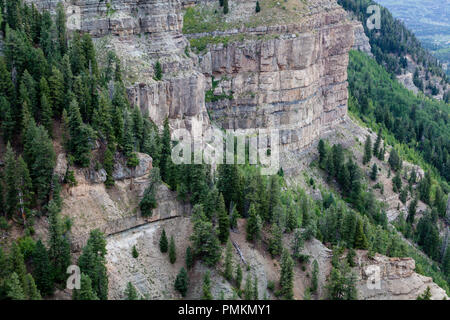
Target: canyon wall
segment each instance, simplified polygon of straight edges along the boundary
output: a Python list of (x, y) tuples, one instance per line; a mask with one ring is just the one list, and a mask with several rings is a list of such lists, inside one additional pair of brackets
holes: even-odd
[[(354, 41), (354, 25), (347, 18), (346, 12), (333, 0), (313, 0), (303, 3), (300, 17), (291, 21), (259, 21), (259, 25), (248, 26), (243, 22), (253, 15), (256, 0), (230, 1), (230, 19), (241, 18), (234, 27), (209, 33), (183, 35), (183, 6), (215, 6), (217, 1), (145, 0), (100, 1), (96, 0), (73, 0), (64, 2), (68, 18), (67, 28), (90, 33), (95, 39), (99, 54), (106, 57), (106, 51), (113, 50), (121, 59), (130, 100), (133, 106), (137, 106), (160, 126), (167, 116), (172, 128), (205, 128), (209, 126), (209, 117), (219, 126), (232, 129), (273, 128), (279, 129), (282, 147), (291, 150), (298, 150), (307, 146), (323, 132), (341, 120), (347, 111), (347, 76), (348, 52)], [(187, 50), (189, 43), (188, 39), (211, 36), (234, 37), (241, 35), (242, 41), (231, 41), (227, 44), (208, 45), (208, 49), (197, 56)], [(205, 92), (212, 88), (212, 77), (220, 83), (213, 91), (214, 95), (226, 95), (232, 92), (232, 99), (215, 99), (205, 105)], [(164, 75), (162, 81), (153, 80), (155, 61), (161, 61)], [(54, 10), (57, 1), (35, 1), (40, 7)]]
[[(246, 27), (218, 32), (187, 35), (191, 39), (197, 39), (209, 36), (224, 37), (234, 37), (245, 34), (245, 39), (225, 44), (220, 43), (208, 46), (207, 50), (199, 55), (199, 63), (202, 73), (207, 77), (207, 88), (217, 97), (224, 96), (224, 99), (212, 99), (206, 104), (212, 121), (227, 129), (249, 129), (260, 128), (277, 129), (280, 133), (281, 150), (299, 150), (308, 146), (323, 132), (341, 120), (347, 111), (347, 77), (348, 53), (354, 42), (353, 26), (346, 18), (346, 14), (336, 3), (327, 10), (309, 12), (304, 19), (292, 24), (252, 27)], [(322, 1), (324, 5), (334, 3), (329, 1)]]

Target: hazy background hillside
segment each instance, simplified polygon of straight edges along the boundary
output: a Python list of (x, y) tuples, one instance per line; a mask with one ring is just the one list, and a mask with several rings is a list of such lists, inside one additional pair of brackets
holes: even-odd
[(395, 17), (400, 19), (405, 22), (406, 26), (413, 31), (423, 44), (425, 48), (429, 49), (445, 66), (447, 74), (450, 75), (450, 70), (449, 66), (450, 62), (450, 0), (378, 0), (377, 2), (388, 8)]

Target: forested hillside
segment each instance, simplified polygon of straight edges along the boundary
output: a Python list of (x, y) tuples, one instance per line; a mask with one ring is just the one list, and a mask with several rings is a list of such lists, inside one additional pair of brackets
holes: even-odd
[[(63, 6), (59, 3), (54, 16), (20, 0), (0, 1), (0, 15), (3, 50), (0, 61), (0, 232), (7, 234), (0, 244), (0, 299), (31, 300), (57, 298), (66, 287), (67, 267), (76, 261), (81, 271), (81, 288), (71, 291), (72, 298), (78, 300), (108, 300), (107, 238), (99, 229), (90, 230), (89, 238), (79, 253), (72, 252), (72, 221), (60, 215), (63, 204), (62, 189), (77, 186), (75, 170), (87, 168), (97, 172), (104, 168), (106, 190), (113, 192), (118, 183), (113, 176), (114, 167), (121, 158), (131, 170), (139, 165), (138, 152), (152, 157), (148, 183), (134, 213), (150, 219), (159, 203), (156, 198), (157, 187), (164, 183), (164, 191), (174, 193), (178, 201), (188, 205), (192, 212), (186, 219), (193, 227), (183, 240), (188, 243), (182, 266), (170, 285), (182, 299), (192, 285), (192, 269), (199, 263), (207, 270), (201, 278), (203, 299), (212, 299), (210, 271), (216, 271), (232, 288), (233, 298), (254, 299), (267, 298), (266, 291), (258, 293), (258, 279), (247, 266), (245, 282), (240, 261), (233, 262), (233, 246), (230, 234), (244, 222), (244, 237), (254, 250), (261, 250), (271, 266), (277, 266), (276, 281), (267, 282), (267, 291), (277, 299), (294, 299), (295, 269), (304, 270), (313, 265), (311, 273), (305, 274), (304, 299), (318, 298), (318, 274), (324, 270), (315, 259), (304, 253), (305, 243), (313, 240), (332, 249), (331, 272), (326, 275), (325, 298), (336, 300), (358, 299), (356, 251), (362, 251), (371, 259), (378, 254), (390, 257), (411, 257), (415, 259), (416, 273), (431, 277), (440, 287), (449, 292), (450, 250), (441, 251), (442, 240), (436, 223), (444, 217), (450, 174), (448, 105), (408, 92), (378, 63), (358, 51), (350, 54), (349, 80), (351, 96), (349, 102), (350, 111), (380, 133), (374, 145), (368, 137), (365, 143), (363, 165), (370, 165), (375, 158), (388, 163), (394, 175), (392, 181), (404, 201), (413, 199), (406, 219), (400, 218), (392, 225), (388, 222), (385, 204), (377, 199), (369, 182), (376, 181), (379, 171), (374, 163), (369, 177), (349, 149), (320, 140), (318, 147), (319, 159), (312, 162), (302, 182), (305, 188), (289, 184), (281, 167), (276, 175), (263, 176), (259, 167), (246, 164), (218, 165), (215, 171), (207, 164), (173, 164), (171, 157), (172, 146), (169, 118), (159, 128), (137, 107), (131, 107), (122, 78), (121, 62), (114, 52), (107, 52), (106, 60), (99, 57), (89, 33), (68, 32)], [(438, 75), (439, 70), (416, 43), (412, 34), (399, 50), (394, 44), (401, 29), (396, 30), (389, 39), (388, 28), (380, 39), (371, 39), (377, 60), (395, 72), (402, 60), (390, 54), (412, 53)], [(417, 162), (428, 170), (420, 182), (408, 171), (409, 186), (402, 186), (402, 157)], [(167, 264), (174, 264), (179, 256), (174, 238), (162, 231), (158, 246), (162, 257), (167, 252)], [(130, 278), (122, 294), (127, 300), (150, 299), (147, 295), (139, 295)], [(60, 154), (67, 155), (68, 165), (61, 178), (54, 171)], [(431, 208), (417, 219), (415, 205), (420, 199)], [(153, 80), (159, 83), (163, 78), (163, 69), (159, 61), (154, 66)], [(143, 253), (133, 244), (128, 249), (129, 258), (138, 259)], [(306, 175), (317, 171), (326, 178), (323, 184), (316, 183), (315, 177)], [(382, 144), (382, 139), (394, 146), (388, 159), (383, 159), (387, 146)], [(45, 226), (46, 239), (36, 232), (35, 226)], [(221, 1), (224, 14), (228, 14), (228, 1)], [(314, 191), (321, 196), (312, 197)]]
[[(362, 22), (366, 34), (369, 38), (373, 53), (378, 63), (386, 67), (387, 71), (394, 74), (401, 74), (403, 69), (407, 68), (408, 62), (405, 55), (410, 55), (415, 63), (419, 66), (421, 70), (417, 69), (414, 76), (414, 84), (422, 91), (430, 89), (433, 96), (436, 95), (439, 90), (436, 85), (428, 81), (431, 76), (437, 76), (441, 79), (441, 84), (448, 83), (448, 79), (439, 62), (428, 51), (424, 49), (421, 43), (411, 31), (407, 29), (403, 23), (397, 19), (394, 19), (391, 13), (385, 8), (381, 6), (381, 16), (380, 29), (369, 30), (366, 23), (368, 17), (367, 8), (371, 5), (376, 5), (377, 3), (371, 0), (339, 0), (338, 3), (342, 5), (345, 9), (353, 13)], [(419, 77), (419, 71), (425, 72), (425, 81)], [(444, 88), (444, 94), (449, 90)], [(448, 102), (448, 93), (445, 98)]]
[[(450, 178), (450, 159), (449, 155), (450, 147), (449, 104), (428, 98), (421, 95), (416, 96), (396, 81), (392, 79), (391, 75), (373, 60), (359, 52), (351, 52), (348, 78), (351, 97), (349, 101), (350, 110), (357, 113), (366, 122), (380, 125), (387, 132), (406, 147), (417, 151), (425, 161), (433, 165), (437, 171), (447, 182)], [(419, 158), (411, 159), (417, 161)]]

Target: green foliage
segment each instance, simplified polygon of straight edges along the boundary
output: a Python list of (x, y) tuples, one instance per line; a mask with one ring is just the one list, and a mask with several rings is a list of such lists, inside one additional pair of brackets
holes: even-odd
[(175, 242), (173, 236), (171, 236), (169, 244), (169, 259), (171, 264), (174, 264), (176, 260), (176, 251)]
[(357, 249), (368, 249), (368, 243), (367, 238), (364, 232), (363, 227), (363, 223), (361, 219), (358, 219), (356, 225), (356, 230), (354, 242), (354, 247)]
[(429, 286), (427, 286), (426, 290), (420, 295), (417, 298), (417, 300), (431, 300), (432, 294), (431, 295), (431, 290)]
[(139, 204), (141, 210), (141, 214), (145, 217), (152, 215), (152, 210), (157, 207), (156, 194), (158, 185), (162, 182), (159, 173), (159, 168), (153, 168), (151, 171), (149, 180), (150, 182), (144, 193), (143, 197)]
[(19, 277), (16, 272), (13, 272), (8, 280), (7, 285), (8, 288), (7, 295), (10, 299), (15, 300), (26, 300), (26, 296), (22, 287)]
[(135, 245), (133, 245), (132, 250), (132, 257), (136, 259), (139, 257), (139, 253)]
[(374, 163), (371, 170), (370, 177), (373, 181), (376, 181), (377, 179), (378, 172), (378, 168), (376, 164), (377, 163)]
[(68, 144), (69, 150), (74, 157), (75, 163), (83, 167), (89, 166), (90, 162), (90, 157), (91, 145), (90, 141), (92, 137), (92, 133), (89, 127), (83, 123), (80, 112), (78, 104), (76, 100), (72, 100), (69, 106), (68, 117), (68, 125), (70, 137)]
[(163, 73), (161, 64), (159, 60), (155, 63), (154, 70), (154, 79), (157, 81), (161, 81), (163, 76)]
[(78, 291), (77, 289), (73, 290), (73, 295), (72, 299), (75, 300), (99, 300), (92, 286), (92, 282), (89, 276), (82, 272), (81, 277), (80, 284), (80, 288)]
[(247, 235), (246, 237), (248, 241), (258, 240), (261, 236), (262, 222), (260, 216), (257, 214), (255, 206), (251, 204), (249, 212), (249, 217), (247, 221), (247, 224), (246, 229)]
[(134, 286), (131, 282), (128, 282), (127, 287), (124, 293), (125, 297), (125, 300), (138, 300), (138, 294), (135, 287)]
[(220, 259), (221, 255), (221, 249), (219, 240), (217, 236), (217, 231), (213, 227), (212, 223), (209, 221), (207, 219), (203, 212), (203, 208), (200, 204), (193, 207), (192, 221), (193, 219), (193, 233), (190, 239), (193, 246), (193, 250), (195, 257), (201, 259), (208, 266), (215, 266)]
[(235, 274), (236, 287), (240, 290), (243, 277), (242, 270), (240, 264), (238, 263), (236, 267), (236, 276)]
[(221, 193), (219, 195), (217, 207), (217, 211), (219, 227), (218, 228), (219, 231), (218, 236), (221, 243), (226, 243), (228, 239), (229, 236), (230, 220), (225, 207), (224, 199)]
[(318, 288), (318, 282), (319, 266), (317, 260), (314, 260), (313, 264), (313, 268), (311, 280), (311, 291), (312, 293), (316, 293)]
[[(433, 168), (434, 173), (439, 173), (444, 179), (448, 180), (450, 176), (448, 173), (449, 149), (450, 130), (448, 125), (449, 113), (447, 105), (443, 102), (427, 98), (422, 95), (415, 95), (393, 79), (378, 63), (361, 52), (351, 51), (348, 72), (350, 94), (349, 105), (349, 110), (356, 114), (374, 130), (382, 129), (385, 140), (388, 144), (395, 145), (395, 151), (391, 151), (392, 158), (389, 162), (394, 170), (398, 171), (401, 167), (401, 163), (394, 153), (400, 153), (410, 161), (425, 167)], [(366, 108), (367, 104), (371, 108)]]
[(203, 278), (203, 282), (202, 291), (203, 291), (202, 300), (212, 300), (213, 298), (213, 297), (211, 293), (211, 285), (210, 272), (211, 271), (207, 270)]
[(278, 224), (273, 224), (272, 226), (271, 233), (271, 237), (269, 240), (269, 244), (268, 249), (272, 256), (276, 256), (280, 254), (283, 248), (282, 245), (282, 231)]
[(106, 242), (104, 234), (97, 229), (90, 232), (90, 236), (86, 245), (83, 249), (81, 256), (78, 260), (78, 264), (82, 273), (84, 273), (88, 276), (92, 283), (92, 289), (97, 297), (101, 300), (106, 300), (108, 296), (108, 277), (106, 267), (106, 262), (105, 258), (106, 254)]
[(53, 276), (52, 269), (49, 257), (48, 252), (41, 240), (38, 240), (34, 248), (32, 256), (33, 266), (33, 276), (35, 280), (37, 287), (43, 296), (53, 295), (54, 289)]
[(292, 258), (288, 251), (284, 248), (281, 258), (281, 265), (280, 280), (281, 294), (287, 299), (293, 299), (293, 286), (294, 270), (293, 272), (294, 263)]
[(365, 146), (364, 144), (364, 149), (363, 164), (367, 164), (371, 159), (372, 155), (372, 148), (371, 137), (368, 135), (366, 139)]
[(184, 297), (185, 297), (188, 289), (189, 283), (188, 275), (184, 267), (182, 267), (176, 278), (174, 285), (175, 289)]
[(168, 241), (165, 230), (164, 228), (163, 231), (162, 231), (159, 243), (160, 251), (163, 253), (167, 252), (168, 248)]
[(256, 3), (255, 12), (258, 13), (261, 11), (260, 5), (258, 0)]
[(49, 236), (48, 241), (49, 249), (48, 253), (50, 261), (52, 265), (53, 277), (57, 283), (63, 283), (66, 279), (67, 276), (66, 271), (71, 262), (70, 251), (70, 244), (65, 234), (64, 227), (59, 214), (59, 209), (56, 203), (52, 200), (48, 205), (49, 217)]
[(192, 268), (194, 263), (192, 250), (190, 246), (189, 245), (186, 249), (185, 260), (186, 268), (188, 271)]
[(232, 252), (233, 248), (230, 240), (228, 240), (227, 243), (226, 251), (225, 256), (224, 271), (224, 275), (227, 280), (230, 281), (232, 280), (233, 274), (232, 276), (233, 271)]
[(337, 261), (333, 264), (331, 272), (330, 277), (326, 286), (328, 291), (327, 298), (331, 300), (357, 300), (356, 280), (356, 276), (351, 270), (348, 264), (344, 261), (339, 261), (339, 250), (333, 250), (333, 261)]

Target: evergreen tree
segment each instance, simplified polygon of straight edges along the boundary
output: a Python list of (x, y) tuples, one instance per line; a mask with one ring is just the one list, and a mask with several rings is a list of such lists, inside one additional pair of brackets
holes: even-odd
[(139, 255), (139, 253), (135, 245), (132, 247), (132, 254), (133, 258), (137, 259)]
[(370, 162), (372, 155), (372, 148), (371, 137), (368, 135), (365, 142), (364, 153), (363, 160), (363, 164), (368, 164), (366, 163)]
[(41, 118), (41, 123), (46, 130), (47, 130), (48, 134), (50, 137), (52, 136), (53, 128), (52, 114), (53, 112), (49, 101), (47, 95), (42, 95), (41, 98), (40, 103), (41, 109), (41, 113), (40, 120)]
[(106, 173), (106, 177), (105, 184), (108, 188), (113, 186), (115, 183), (115, 181), (113, 177), (114, 163), (114, 155), (113, 148), (112, 144), (108, 144), (104, 154), (103, 164), (103, 168), (104, 168)]
[(176, 249), (174, 240), (173, 236), (171, 236), (169, 246), (169, 259), (171, 264), (175, 263), (176, 259)]
[(186, 265), (186, 269), (189, 270), (193, 267), (193, 262), (194, 264), (192, 250), (190, 246), (189, 245), (186, 249), (185, 260)]
[(218, 200), (217, 209), (218, 215), (219, 231), (218, 236), (221, 243), (226, 243), (226, 240), (227, 242), (229, 236), (230, 220), (225, 208), (224, 198), (223, 198), (222, 194), (220, 194)]
[(431, 292), (430, 288), (428, 285), (426, 289), (423, 293), (423, 294), (418, 296), (417, 299), (418, 300), (431, 300), (432, 295)]
[(160, 167), (160, 171), (161, 177), (163, 181), (168, 181), (165, 179), (167, 179), (169, 175), (168, 168), (168, 162), (171, 161), (171, 142), (170, 131), (168, 119), (167, 117), (164, 122), (163, 135), (162, 133), (161, 142), (161, 146)]
[(253, 288), (252, 292), (253, 298), (253, 300), (259, 300), (258, 287), (258, 279), (256, 275), (254, 275)]
[(101, 300), (107, 300), (108, 294), (108, 279), (105, 256), (106, 254), (106, 241), (103, 233), (102, 233), (98, 229), (91, 231), (90, 236), (83, 250), (78, 262), (81, 272), (86, 274), (91, 280), (92, 284), (92, 288), (96, 295)]
[(425, 174), (424, 178), (420, 181), (418, 188), (420, 197), (421, 198), (419, 199), (428, 204), (431, 204), (431, 192), (432, 182), (430, 173), (427, 171)]
[(195, 257), (198, 257), (203, 260), (206, 265), (211, 267), (216, 265), (216, 263), (220, 260), (221, 254), (221, 249), (219, 239), (218, 239), (216, 230), (213, 227), (211, 222), (207, 220), (203, 212), (203, 209), (201, 205), (195, 205), (193, 211), (193, 233), (190, 239), (191, 239), (193, 245), (193, 249)]
[(125, 294), (125, 300), (138, 300), (138, 296), (137, 292), (135, 288), (131, 282), (128, 282), (127, 287), (124, 294)]
[(2, 135), (4, 141), (10, 141), (12, 137), (15, 125), (15, 122), (13, 117), (13, 113), (11, 109), (11, 105), (10, 104), (6, 98), (0, 95), (0, 135)]
[(232, 276), (233, 271), (232, 252), (232, 245), (230, 240), (228, 240), (227, 243), (225, 258), (224, 269), (224, 274), (225, 278), (229, 281), (231, 281), (233, 274)]
[(268, 249), (272, 256), (276, 256), (280, 254), (283, 248), (282, 247), (282, 231), (278, 224), (273, 224), (271, 230), (271, 237), (269, 241), (269, 245)]
[(17, 176), (16, 185), (18, 193), (19, 207), (21, 214), (21, 218), (24, 223), (25, 221), (28, 210), (31, 206), (33, 192), (32, 187), (32, 183), (27, 166), (27, 165), (21, 156), (18, 157), (16, 171)]
[(141, 210), (141, 214), (145, 217), (152, 215), (152, 210), (157, 207), (156, 195), (158, 186), (161, 182), (161, 180), (159, 168), (152, 168), (150, 175), (150, 181), (149, 185), (144, 192), (143, 197), (139, 204)]
[(31, 274), (28, 273), (25, 277), (24, 292), (25, 295), (28, 300), (42, 300), (41, 294), (40, 293)]
[(287, 210), (286, 227), (286, 232), (290, 233), (298, 227), (298, 222), (294, 206), (288, 206)]
[(301, 252), (303, 248), (304, 244), (304, 241), (300, 230), (298, 229), (296, 229), (293, 236), (292, 245), (291, 243), (292, 254), (293, 258), (298, 259), (301, 257)]
[(408, 191), (406, 187), (405, 188), (404, 187), (400, 193), (399, 197), (400, 201), (404, 204), (406, 204), (408, 193)]
[(9, 257), (9, 272), (13, 272), (17, 275), (23, 290), (24, 283), (25, 285), (26, 267), (24, 261), (24, 257), (20, 249), (19, 245), (15, 242), (13, 242), (10, 250)]
[(255, 12), (258, 13), (259, 13), (261, 9), (260, 6), (259, 1), (257, 1), (256, 4)]
[(393, 147), (390, 153), (389, 159), (388, 161), (391, 167), (394, 171), (397, 171), (401, 169), (402, 165), (402, 161), (399, 156), (397, 152)]
[(54, 151), (52, 142), (48, 135), (47, 131), (41, 126), (36, 126), (34, 120), (30, 119), (24, 133), (24, 150), (23, 155), (28, 167), (32, 181), (34, 192), (38, 201), (38, 205), (43, 205), (47, 201), (51, 191), (53, 176), (53, 172), (56, 162), (56, 156)]
[(247, 224), (246, 229), (247, 235), (246, 237), (248, 241), (258, 240), (260, 237), (261, 230), (262, 224), (261, 219), (257, 213), (254, 204), (251, 204), (249, 212), (249, 217), (247, 220)]
[(73, 290), (73, 300), (99, 300), (95, 292), (92, 287), (92, 282), (89, 276), (84, 273), (81, 274), (80, 284), (80, 288), (78, 291), (77, 289)]
[(406, 221), (411, 224), (414, 222), (414, 219), (416, 212), (418, 201), (417, 197), (416, 199), (415, 197), (410, 203), (409, 207), (408, 208), (408, 215)]
[(230, 219), (230, 227), (234, 229), (237, 228), (237, 223), (240, 216), (238, 210), (237, 212), (236, 206), (233, 206)]
[(56, 10), (56, 22), (55, 20), (57, 32), (58, 46), (60, 51), (61, 57), (62, 55), (63, 57), (67, 50), (67, 45), (66, 24), (66, 18), (64, 10), (64, 8), (61, 2), (60, 1), (57, 5)]
[(189, 282), (188, 275), (184, 267), (182, 267), (176, 278), (174, 285), (175, 289), (184, 297), (185, 297), (188, 289)]
[(211, 293), (211, 285), (210, 272), (211, 271), (207, 270), (203, 278), (203, 282), (202, 291), (203, 291), (202, 300), (212, 300), (213, 298), (213, 297)]
[(8, 284), (7, 285), (8, 289), (7, 294), (8, 297), (13, 300), (26, 300), (26, 297), (21, 284), (19, 277), (16, 272), (13, 272), (8, 280)]
[(70, 264), (71, 260), (70, 253), (70, 245), (65, 234), (63, 225), (59, 215), (59, 209), (53, 200), (50, 201), (48, 206), (49, 218), (49, 241), (48, 239), (49, 249), (48, 253), (51, 264), (52, 264), (53, 276), (56, 282), (60, 283), (64, 282), (67, 276), (66, 273), (67, 268)]
[(161, 64), (159, 60), (155, 63), (154, 70), (154, 79), (157, 81), (161, 81), (163, 76), (163, 73)]
[(379, 158), (382, 135), (382, 132), (381, 127), (378, 132), (377, 138), (373, 147), (373, 155), (377, 156)]
[(52, 75), (48, 79), (48, 83), (50, 91), (50, 101), (54, 111), (55, 115), (61, 115), (62, 111), (64, 108), (64, 100), (65, 102), (64, 93), (65, 95), (64, 88), (64, 77), (60, 70), (53, 66), (52, 71)]
[(313, 268), (311, 280), (311, 291), (312, 293), (316, 293), (318, 288), (318, 282), (319, 266), (317, 260), (314, 260), (313, 264)]
[(354, 243), (354, 247), (357, 249), (368, 249), (368, 242), (366, 236), (364, 232), (363, 226), (363, 222), (361, 219), (357, 219), (356, 230)]
[(54, 291), (54, 287), (52, 269), (49, 258), (47, 250), (41, 240), (37, 240), (32, 256), (33, 266), (33, 276), (35, 280), (37, 287), (41, 293), (45, 296), (52, 295)]
[(243, 276), (241, 267), (239, 263), (238, 263), (236, 267), (236, 274), (235, 278), (236, 282), (236, 286), (239, 290), (241, 288), (241, 284)]
[(252, 300), (253, 296), (252, 285), (252, 281), (250, 272), (248, 272), (247, 275), (246, 281), (244, 289), (244, 294), (245, 300)]
[(288, 251), (284, 249), (282, 254), (281, 261), (281, 269), (280, 278), (281, 294), (287, 299), (293, 299), (293, 279), (294, 275), (293, 271), (294, 263), (291, 256)]
[(5, 198), (6, 210), (7, 217), (12, 217), (16, 214), (18, 207), (19, 203), (18, 194), (16, 186), (17, 185), (16, 168), (16, 163), (15, 154), (9, 142), (8, 142), (5, 153), (4, 158), (5, 167), (4, 168), (5, 194)]
[(269, 223), (272, 223), (273, 221), (274, 212), (279, 204), (280, 204), (280, 193), (281, 193), (278, 176), (274, 175), (270, 177), (269, 188), (269, 195), (270, 197), (269, 202), (268, 215), (265, 220)]
[(228, 0), (223, 0), (223, 13), (226, 14), (230, 11), (229, 10)]
[(75, 160), (75, 163), (83, 167), (89, 166), (90, 160), (90, 153), (91, 149), (90, 144), (91, 135), (90, 131), (86, 125), (82, 121), (78, 103), (73, 99), (69, 106), (68, 117), (68, 123), (70, 136), (69, 145), (69, 149), (73, 155)]
[(378, 168), (376, 164), (377, 163), (374, 163), (371, 170), (370, 177), (373, 181), (376, 181), (377, 180)]
[(399, 192), (401, 190), (402, 186), (402, 181), (399, 173), (397, 171), (397, 173), (392, 180), (393, 187), (393, 191), (395, 192)]
[(165, 229), (163, 229), (160, 239), (159, 243), (160, 251), (163, 253), (167, 252), (168, 248), (168, 240), (166, 234)]

